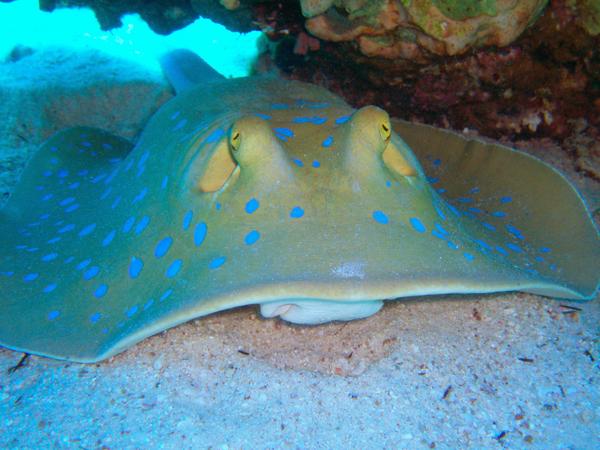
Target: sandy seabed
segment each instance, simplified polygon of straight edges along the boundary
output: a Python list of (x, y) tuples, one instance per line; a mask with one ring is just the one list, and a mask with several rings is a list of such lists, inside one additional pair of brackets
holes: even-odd
[[(208, 316), (165, 331), (102, 363), (85, 365), (30, 356), (14, 371), (23, 354), (0, 348), (0, 448), (220, 448), (293, 448), (582, 449), (600, 448), (600, 298), (581, 304), (519, 293), (478, 296), (433, 296), (387, 303), (379, 313), (365, 320), (306, 327), (260, 318), (255, 307), (245, 307)], [(24, 166), (39, 144), (60, 129), (76, 125), (96, 126), (133, 139), (156, 108), (172, 95), (161, 76), (95, 52), (72, 52), (50, 48), (0, 65), (0, 192), (6, 200)], [(549, 141), (528, 142), (519, 146), (559, 167), (579, 188), (593, 211), (600, 205), (600, 184), (578, 174), (564, 152)]]

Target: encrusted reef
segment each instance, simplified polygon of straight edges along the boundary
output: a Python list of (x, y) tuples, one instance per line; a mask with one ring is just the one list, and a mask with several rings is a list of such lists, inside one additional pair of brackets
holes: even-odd
[(356, 41), (359, 50), (366, 56), (379, 56), (391, 59), (402, 58), (422, 62), (428, 61), (430, 55), (455, 55), (464, 53), (471, 48), (494, 45), (501, 46), (510, 44), (525, 28), (536, 20), (546, 5), (548, 0), (527, 0), (516, 2), (508, 0), (467, 1), (437, 0), (375, 0), (329, 0), (323, 1), (301, 0), (302, 12), (307, 18), (306, 27), (313, 35), (328, 41)]

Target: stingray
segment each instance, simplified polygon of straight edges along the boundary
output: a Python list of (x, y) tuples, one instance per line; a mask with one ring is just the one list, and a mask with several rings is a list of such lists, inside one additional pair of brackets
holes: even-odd
[(77, 127), (60, 132), (46, 142), (30, 160), (17, 187), (0, 214), (0, 344), (11, 349), (65, 360), (93, 362), (105, 359), (158, 332), (200, 316), (243, 305), (258, 304), (263, 317), (279, 317), (292, 323), (310, 324), (357, 319), (377, 313), (385, 299), (448, 293), (482, 293), (515, 290), (568, 299), (593, 299), (599, 286), (600, 238), (581, 196), (559, 172), (533, 157), (503, 146), (487, 144), (430, 127), (390, 120), (386, 112), (372, 105), (356, 110), (327, 90), (313, 85), (263, 76), (226, 80), (200, 60), (181, 50), (164, 58), (165, 71), (177, 92), (149, 121), (135, 144), (97, 129)]

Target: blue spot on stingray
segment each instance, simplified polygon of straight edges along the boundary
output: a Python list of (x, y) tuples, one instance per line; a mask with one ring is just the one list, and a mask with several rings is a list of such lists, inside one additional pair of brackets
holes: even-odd
[(520, 240), (524, 240), (525, 238), (520, 230), (512, 225), (513, 224), (507, 224), (506, 227), (509, 233), (513, 234), (514, 236)]
[(111, 206), (111, 209), (115, 209), (117, 207), (121, 200), (121, 196), (117, 196), (113, 202)]
[(271, 109), (278, 110), (284, 110), (289, 108), (290, 107), (286, 104), (282, 103), (274, 103), (272, 104), (271, 105)]
[(112, 191), (112, 187), (109, 186), (103, 193), (100, 198), (102, 200), (106, 199), (110, 194)]
[(50, 283), (52, 284), (48, 284), (43, 290), (44, 293), (49, 293), (55, 290), (57, 286), (57, 284), (55, 283)]
[(503, 196), (505, 197), (501, 197), (500, 200), (501, 203), (508, 203), (512, 202), (512, 197), (508, 196)]
[(482, 225), (486, 228), (492, 231), (496, 231), (496, 227), (493, 225), (486, 222), (482, 222)]
[(348, 122), (351, 116), (350, 115), (346, 115), (340, 117), (335, 120), (335, 124), (342, 124)]
[(111, 243), (115, 236), (116, 232), (115, 230), (111, 230), (107, 235), (102, 242), (102, 245), (105, 247), (109, 245)]
[(290, 215), (290, 217), (293, 218), (299, 218), (303, 217), (304, 213), (304, 211), (301, 207), (297, 206), (296, 206), (291, 210)]
[(513, 251), (517, 253), (521, 253), (523, 250), (518, 245), (508, 242), (510, 243), (506, 243), (506, 246)]
[(473, 239), (474, 242), (478, 244), (483, 248), (487, 250), (491, 250), (492, 248), (491, 246), (484, 241), (479, 239)]
[(140, 158), (137, 165), (140, 167), (144, 165), (148, 158), (150, 153), (149, 151), (145, 151)]
[(29, 273), (24, 276), (23, 279), (25, 282), (29, 282), (33, 281), (38, 278), (39, 274), (37, 273)]
[(173, 131), (176, 131), (183, 128), (187, 123), (188, 122), (187, 119), (184, 118), (177, 123), (173, 129)]
[(391, 181), (388, 180), (387, 179), (385, 183), (386, 187), (390, 188), (392, 185)]
[(135, 228), (135, 234), (138, 235), (142, 233), (146, 228), (150, 222), (150, 217), (146, 216), (143, 216), (141, 220), (138, 223)]
[(447, 238), (447, 236), (446, 236), (440, 232), (436, 229), (433, 229), (431, 233), (433, 236), (437, 238), (445, 241)]
[(138, 307), (135, 305), (134, 304), (126, 313), (127, 317), (129, 318), (133, 317), (134, 314), (138, 311)]
[(173, 239), (169, 236), (164, 238), (156, 245), (155, 250), (155, 257), (160, 258), (164, 256), (168, 251), (173, 243)]
[(161, 185), (161, 189), (165, 189), (167, 186), (167, 185), (169, 178), (166, 174), (163, 178)]
[(97, 276), (100, 271), (99, 267), (97, 266), (92, 266), (83, 273), (83, 276), (85, 280), (89, 280)]
[(215, 208), (218, 212), (221, 208), (221, 204), (220, 202), (216, 202), (215, 204)]
[(304, 166), (304, 163), (299, 159), (295, 158), (292, 160), (297, 166), (302, 167)]
[(90, 181), (95, 184), (101, 181), (105, 178), (107, 174), (105, 173), (103, 173), (96, 176), (92, 179)]
[(312, 163), (312, 167), (316, 168), (320, 167), (321, 163), (317, 160), (314, 160)]
[(547, 247), (542, 247), (538, 250), (542, 253), (547, 253), (551, 252), (551, 249)]
[(255, 117), (256, 116), (264, 120), (270, 120), (272, 117), (269, 115), (261, 113), (255, 113)]
[(210, 269), (216, 269), (222, 266), (226, 261), (226, 257), (223, 256), (212, 259), (209, 264), (209, 266)]
[(81, 206), (78, 204), (73, 204), (71, 205), (65, 209), (65, 212), (70, 213), (68, 212), (72, 212), (79, 208)]
[(68, 176), (69, 174), (68, 170), (64, 169), (61, 169), (57, 174), (58, 177), (60, 178), (64, 178)]
[(131, 216), (133, 217), (129, 217), (123, 226), (122, 230), (123, 232), (124, 233), (128, 233), (132, 228), (135, 222), (135, 217)]
[(55, 259), (59, 256), (58, 255), (57, 253), (51, 253), (46, 255), (45, 255), (40, 259), (45, 262), (47, 262)]
[(461, 215), (460, 211), (455, 207), (452, 204), (448, 203), (447, 202), (447, 206), (455, 216), (460, 217)]
[(43, 176), (45, 177), (49, 177), (52, 176), (53, 172), (49, 170), (47, 170), (43, 172)]
[(70, 189), (76, 189), (80, 186), (80, 182), (73, 182), (75, 183), (71, 183), (68, 187)]
[(502, 247), (498, 245), (496, 245), (495, 248), (500, 254), (504, 255), (508, 255), (508, 252)]
[[(91, 263), (91, 259), (88, 258), (80, 262), (76, 267), (77, 270), (81, 270), (85, 268)], [(67, 262), (66, 260), (65, 262)]]
[(460, 247), (458, 245), (450, 241), (447, 241), (447, 243), (448, 247), (454, 250), (456, 250)]
[(88, 175), (89, 171), (88, 169), (84, 169), (78, 172), (78, 176), (83, 176), (81, 177)]
[(175, 120), (180, 114), (180, 111), (177, 111), (173, 113), (170, 117), (171, 120)]
[(460, 203), (469, 203), (473, 202), (473, 199), (468, 197), (461, 197), (456, 200)]
[(97, 298), (102, 298), (108, 291), (108, 285), (104, 284), (100, 284), (96, 290), (95, 289), (94, 296)]
[(141, 259), (134, 256), (131, 260), (129, 267), (129, 276), (133, 279), (137, 278), (141, 272), (141, 271), (143, 267), (143, 262)]
[(182, 266), (183, 262), (181, 259), (175, 259), (177, 260), (173, 261), (166, 271), (166, 277), (171, 278), (175, 276), (180, 270)]
[(463, 255), (468, 261), (473, 261), (474, 259), (474, 255), (470, 254), (472, 253), (464, 252)]
[(275, 132), (276, 133), (286, 137), (290, 137), (290, 138), (294, 136), (294, 134), (293, 130), (290, 129), (285, 127), (277, 127), (273, 129)]
[(144, 305), (143, 309), (144, 311), (150, 308), (154, 303), (154, 299), (149, 299)]
[(101, 313), (97, 312), (93, 314), (92, 314), (89, 319), (91, 323), (96, 323), (100, 320), (101, 316)]
[(491, 213), (492, 215), (493, 216), (501, 218), (506, 216), (506, 213), (501, 211), (496, 211)]
[(292, 122), (295, 123), (299, 124), (311, 122), (311, 118), (309, 117), (297, 117), (292, 119)]
[(435, 177), (428, 177), (430, 176), (426, 177), (427, 181), (431, 184), (437, 184), (435, 183), (439, 182), (439, 178)]
[(171, 295), (173, 291), (172, 289), (167, 289), (161, 296), (159, 300), (160, 301), (162, 302), (163, 301)]
[(257, 242), (260, 238), (260, 233), (256, 230), (252, 230), (245, 236), (244, 240), (247, 246), (248, 245), (252, 245)]
[(330, 135), (322, 142), (322, 146), (326, 148), (331, 146), (333, 143), (334, 137)]
[(538, 256), (535, 257), (535, 260), (538, 262), (544, 262), (544, 258), (543, 257), (538, 255)]
[(184, 231), (189, 229), (193, 216), (193, 212), (194, 211), (190, 210), (188, 211), (187, 211), (184, 217), (182, 226)]
[(202, 222), (200, 222), (196, 225), (194, 233), (194, 242), (196, 246), (201, 246), (204, 241), (206, 237), (207, 231), (207, 227), (206, 223)]
[(441, 159), (436, 159), (433, 161), (433, 165), (437, 167), (441, 165)]
[(444, 221), (446, 220), (446, 217), (440, 205), (436, 202), (435, 204), (434, 202), (434, 207), (436, 211), (436, 212), (440, 218), (441, 219)]
[(75, 225), (73, 224), (69, 224), (56, 231), (61, 234), (71, 231), (75, 228)]
[(435, 192), (439, 192), (437, 193), (442, 194), (446, 192), (448, 190), (444, 188), (439, 188), (435, 190), (437, 191)]
[(216, 129), (210, 133), (210, 135), (205, 139), (205, 143), (212, 143), (216, 142), (225, 134), (223, 130), (219, 128), (220, 129)]
[(450, 235), (449, 234), (449, 232), (442, 227), (439, 223), (435, 223), (434, 225), (437, 230), (442, 234), (446, 236)]
[(386, 214), (379, 210), (377, 210), (373, 212), (372, 216), (374, 220), (382, 224), (386, 224), (390, 221), (389, 220)]
[(83, 228), (78, 234), (81, 237), (88, 235), (93, 232), (96, 227), (96, 223), (92, 223)]
[(56, 310), (52, 310), (54, 311), (49, 312), (47, 316), (48, 320), (53, 320), (57, 319), (60, 315), (60, 311)]
[(258, 209), (260, 205), (259, 201), (255, 198), (251, 198), (246, 204), (245, 209), (246, 213), (251, 214), (252, 214)]
[(473, 207), (469, 207), (468, 210), (469, 211), (473, 213), (479, 214), (483, 213), (483, 210), (479, 209), (481, 208)]
[(146, 195), (148, 190), (147, 188), (143, 188), (135, 198), (133, 199), (132, 204), (136, 203), (142, 200)]
[(297, 117), (291, 120), (294, 123), (300, 124), (305, 123), (312, 123), (317, 125), (321, 125), (327, 121), (327, 117), (314, 116), (312, 117)]
[(75, 257), (73, 256), (71, 256), (67, 258), (64, 261), (65, 264), (68, 264), (72, 262), (73, 260), (74, 262)]
[(65, 206), (75, 201), (75, 198), (73, 197), (68, 197), (64, 199), (58, 204), (61, 206)]
[(426, 230), (426, 228), (419, 218), (415, 217), (413, 217), (409, 219), (409, 220), (414, 230), (420, 233), (424, 233)]

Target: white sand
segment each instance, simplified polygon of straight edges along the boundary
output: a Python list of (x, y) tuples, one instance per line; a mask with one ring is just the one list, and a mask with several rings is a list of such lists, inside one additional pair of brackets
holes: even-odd
[[(7, 369), (17, 364), (23, 355), (0, 348), (0, 448), (407, 448), (467, 448), (600, 449), (600, 299), (578, 304), (523, 294), (433, 297), (388, 303), (380, 313), (366, 320), (313, 327), (300, 327), (258, 317), (255, 308), (247, 307), (195, 320), (148, 339), (114, 358), (95, 365), (72, 364), (31, 356), (22, 367), (10, 374)], [(100, 126), (131, 139), (154, 109), (170, 95), (162, 79), (95, 54), (66, 55), (50, 52), (0, 66), (0, 104), (3, 120), (0, 126), (0, 193), (11, 191), (28, 155), (56, 129), (81, 124)], [(600, 198), (598, 185), (577, 177), (566, 160), (559, 164), (593, 202)], [(571, 315), (561, 304), (576, 305), (582, 311)], [(547, 157), (556, 162), (557, 150), (548, 145)]]

